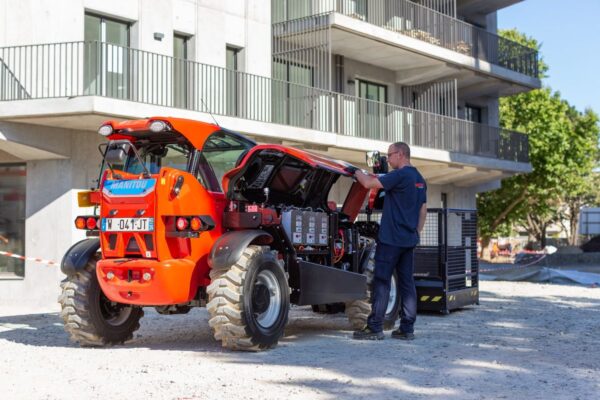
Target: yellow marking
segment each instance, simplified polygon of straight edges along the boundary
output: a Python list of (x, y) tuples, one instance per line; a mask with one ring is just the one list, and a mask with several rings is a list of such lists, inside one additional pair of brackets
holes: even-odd
[(166, 178), (162, 177), (164, 178), (161, 178), (161, 182), (160, 180), (161, 185), (165, 185), (166, 183)]
[(426, 301), (428, 300), (430, 296), (422, 296), (421, 299), (421, 301)]
[(432, 302), (439, 302), (442, 298), (442, 296), (435, 296), (432, 300)]

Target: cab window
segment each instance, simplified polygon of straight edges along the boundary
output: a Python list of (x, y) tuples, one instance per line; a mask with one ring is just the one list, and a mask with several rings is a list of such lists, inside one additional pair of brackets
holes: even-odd
[(227, 172), (237, 166), (247, 151), (255, 145), (255, 143), (240, 136), (223, 131), (219, 131), (210, 136), (206, 141), (203, 147), (202, 153), (208, 165), (212, 170), (218, 183), (218, 190), (222, 192), (222, 178)]

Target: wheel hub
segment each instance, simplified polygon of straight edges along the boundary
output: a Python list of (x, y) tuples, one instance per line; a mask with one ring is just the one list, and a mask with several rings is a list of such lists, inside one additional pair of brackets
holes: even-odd
[(102, 294), (100, 300), (100, 309), (101, 313), (105, 320), (109, 325), (116, 326), (120, 325), (126, 321), (130, 315), (133, 309), (132, 307), (127, 305), (118, 303), (112, 302)]
[(264, 328), (271, 328), (277, 321), (281, 312), (282, 304), (281, 296), (282, 292), (277, 278), (273, 272), (265, 269), (258, 273), (252, 292), (252, 299), (253, 315), (258, 325)]
[(268, 309), (270, 300), (270, 296), (269, 289), (265, 285), (261, 284), (255, 284), (252, 297), (253, 305), (253, 309), (255, 313), (262, 314)]

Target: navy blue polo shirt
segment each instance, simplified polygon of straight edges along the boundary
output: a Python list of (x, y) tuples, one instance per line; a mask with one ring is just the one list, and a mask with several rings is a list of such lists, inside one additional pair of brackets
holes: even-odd
[(426, 202), (426, 195), (427, 187), (424, 179), (414, 166), (407, 165), (402, 168), (394, 170), (384, 175), (378, 177), (385, 191), (384, 206), (378, 239), (381, 243), (402, 247), (415, 247), (419, 241), (417, 229), (420, 209)]

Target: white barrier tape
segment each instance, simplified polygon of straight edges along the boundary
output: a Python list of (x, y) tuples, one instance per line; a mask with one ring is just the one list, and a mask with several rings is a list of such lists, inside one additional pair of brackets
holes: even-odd
[(508, 267), (492, 268), (482, 269), (481, 268), (479, 272), (483, 273), (488, 272), (494, 272), (501, 271), (514, 270), (528, 267), (537, 263), (543, 260), (548, 255), (543, 253), (542, 257), (539, 258), (527, 264), (519, 265)]
[(4, 251), (0, 251), (0, 255), (1, 255), (27, 261), (31, 261), (42, 264), (48, 265), (49, 266), (58, 265), (60, 264), (54, 261), (31, 257), (27, 257), (9, 252)]

